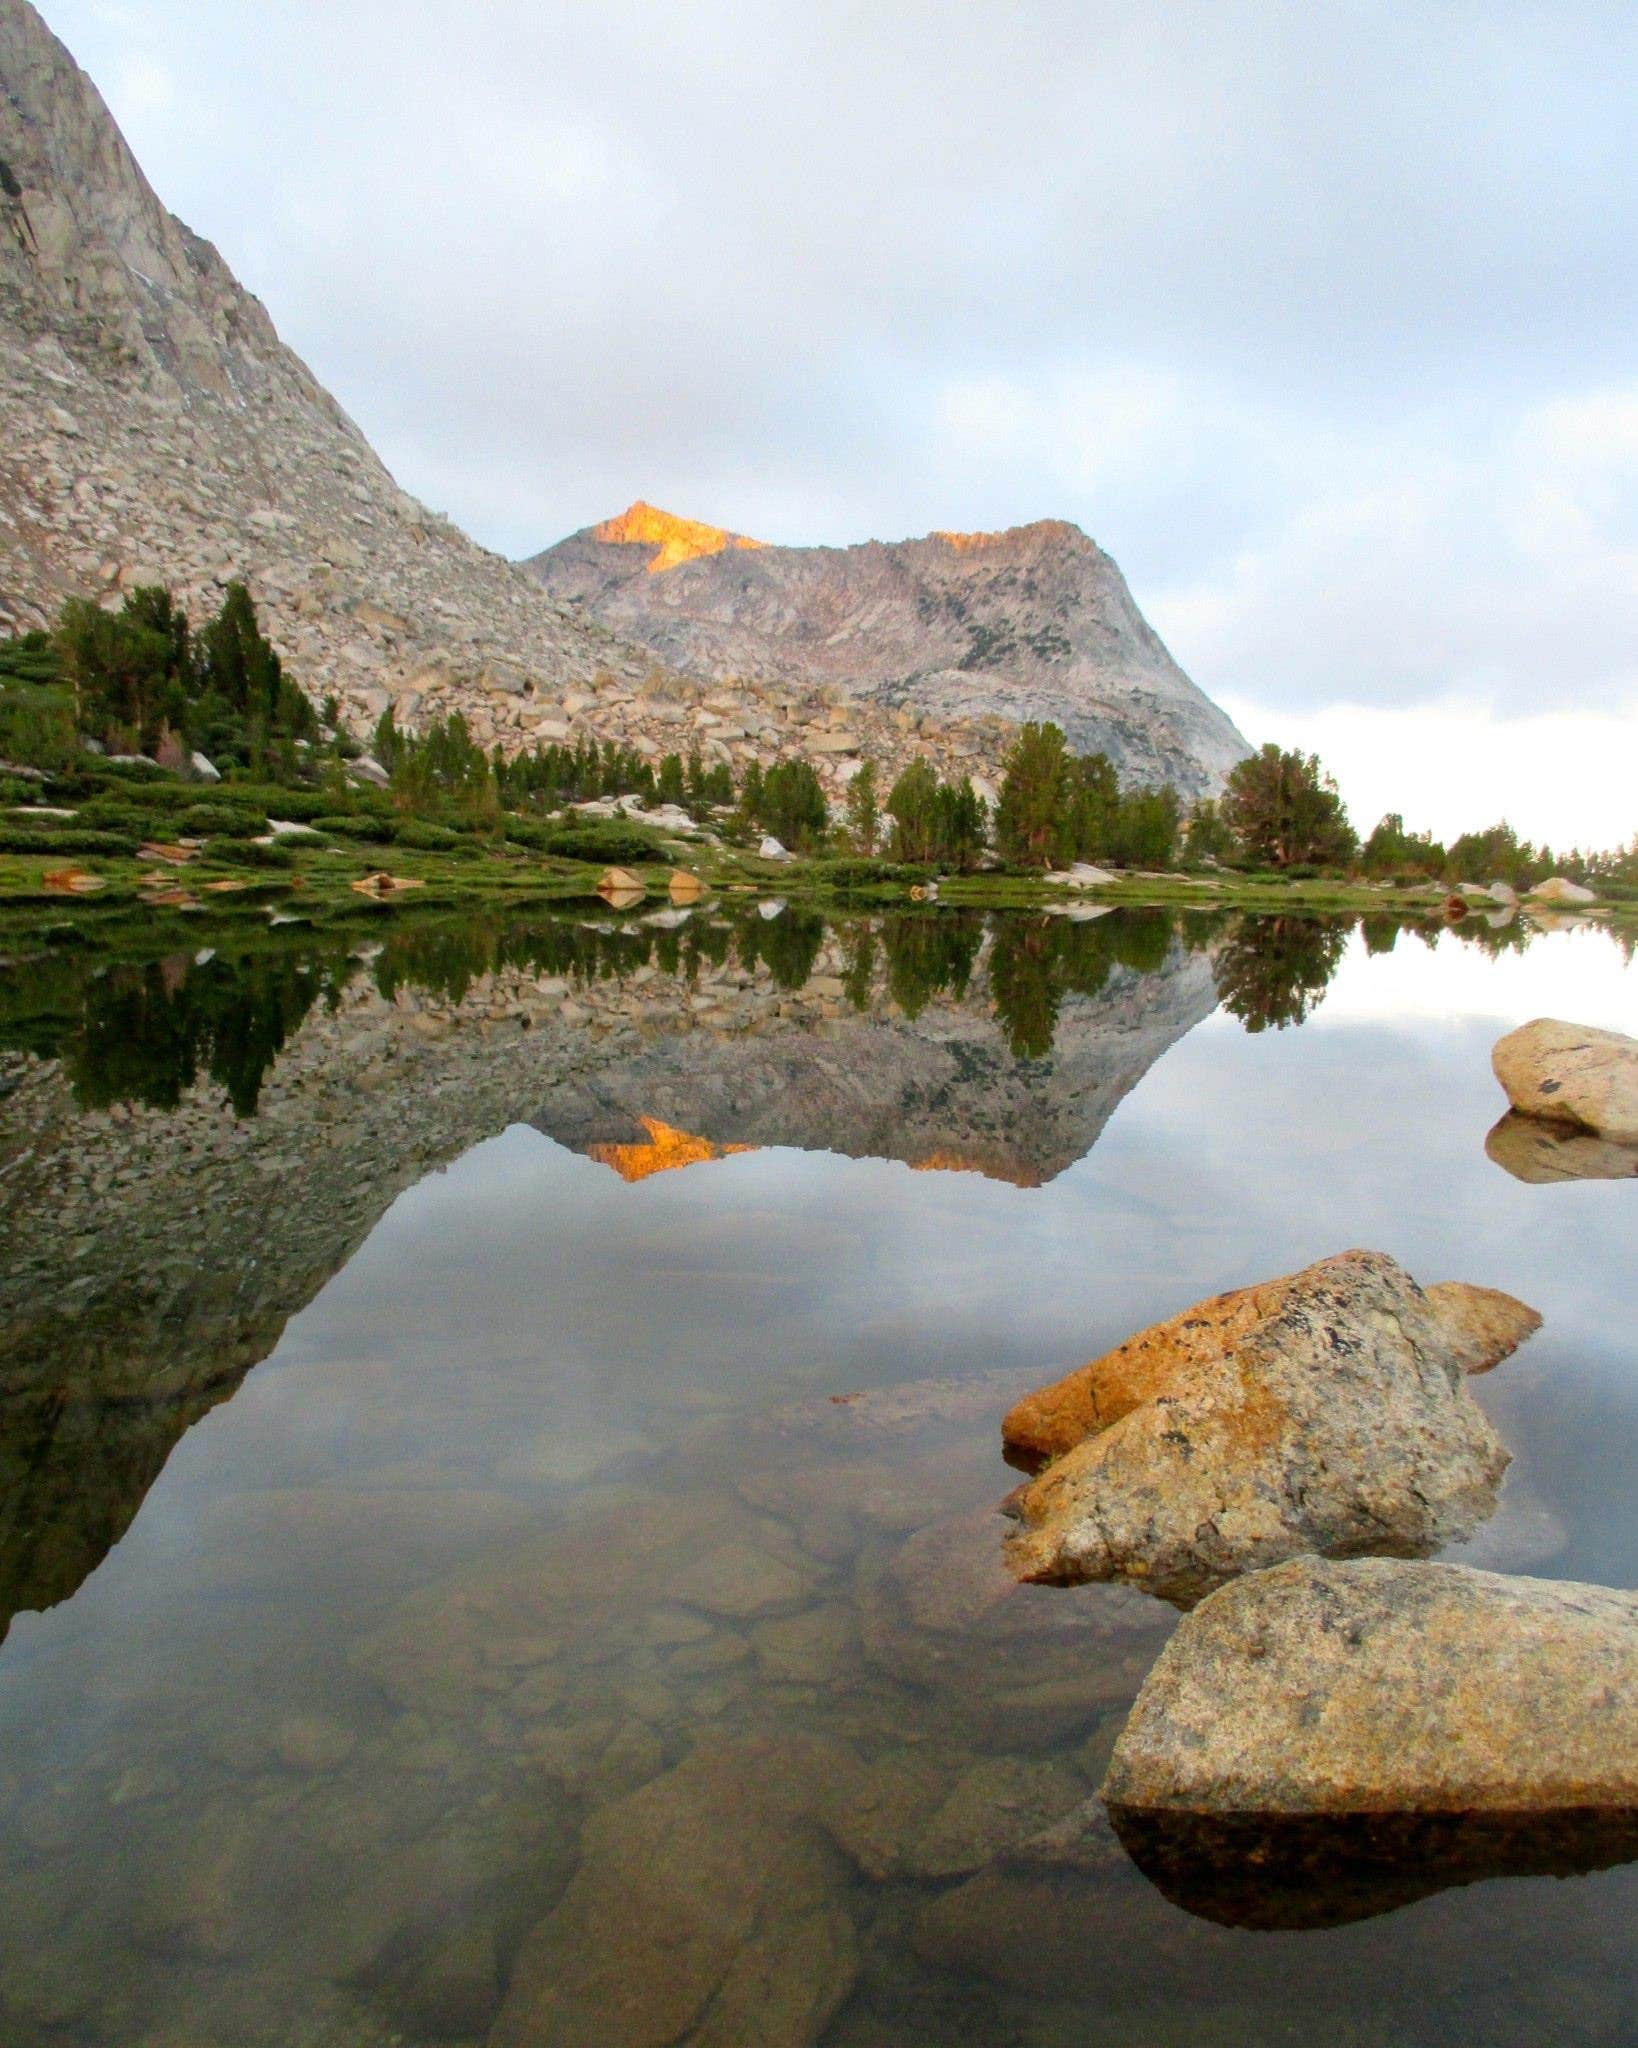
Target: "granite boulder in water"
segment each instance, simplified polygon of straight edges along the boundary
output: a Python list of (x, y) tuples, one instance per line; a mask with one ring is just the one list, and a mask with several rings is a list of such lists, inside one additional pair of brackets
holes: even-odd
[(1638, 1040), (1620, 1033), (1551, 1019), (1538, 1019), (1503, 1037), (1492, 1050), (1492, 1067), (1515, 1110), (1530, 1116), (1584, 1130), (1621, 1145), (1638, 1144)]
[(1287, 1278), (1213, 1300), (1139, 1337), (1009, 1413), (1003, 1433), (1014, 1460), (1052, 1463), (1008, 1503), (1020, 1526), (1006, 1543), (1008, 1563), (1020, 1579), (1061, 1585), (1120, 1578), (1186, 1607), (1229, 1579), (1303, 1554), (1420, 1556), (1469, 1534), (1492, 1513), (1508, 1455), (1466, 1388), (1466, 1374), (1494, 1364), (1540, 1324), (1535, 1312), (1504, 1294), (1454, 1285), (1425, 1290), (1386, 1255), (1357, 1250), (1323, 1261)]
[(1102, 1796), (1127, 1848), (1165, 1891), (1209, 1917), (1247, 1924), (1300, 1925), (1362, 1917), (1448, 1884), (1508, 1873), (1567, 1873), (1638, 1855), (1638, 1594), (1578, 1584), (1501, 1576), (1452, 1565), (1369, 1558), (1337, 1563), (1306, 1556), (1224, 1587), (1182, 1622), (1145, 1683), (1114, 1752)]

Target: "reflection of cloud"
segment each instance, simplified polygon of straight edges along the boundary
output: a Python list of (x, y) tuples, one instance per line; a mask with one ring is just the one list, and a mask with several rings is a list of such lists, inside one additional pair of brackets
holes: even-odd
[(609, 1167), (628, 1183), (636, 1183), (658, 1174), (754, 1151), (755, 1147), (743, 1144), (720, 1144), (680, 1131), (656, 1118), (644, 1115), (637, 1119), (647, 1134), (646, 1140), (623, 1143), (598, 1142), (587, 1147), (587, 1157)]

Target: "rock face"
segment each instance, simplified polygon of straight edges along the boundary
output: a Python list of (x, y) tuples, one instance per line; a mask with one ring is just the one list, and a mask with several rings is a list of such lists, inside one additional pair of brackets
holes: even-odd
[(653, 664), (545, 600), (536, 583), (400, 491), (355, 426), (278, 337), (264, 307), (240, 287), (213, 247), (171, 216), (155, 196), (93, 85), (24, 0), (0, 0), (0, 498), (0, 632), (45, 622), (66, 595), (115, 594), (137, 582), (167, 580), (196, 612), (217, 603), (229, 577), (248, 582), (292, 671), (316, 699), (334, 690), (361, 727), (393, 698), (405, 709), (461, 702), (495, 738), (520, 732), (535, 691), (605, 679), (609, 690), (629, 689)]
[(1077, 752), (1106, 751), (1126, 780), (1169, 783), (1190, 797), (1215, 792), (1248, 747), (1229, 719), (1183, 674), (1138, 610), (1116, 565), (1075, 526), (1052, 520), (995, 534), (940, 534), (893, 544), (873, 542), (842, 549), (759, 546), (639, 504), (618, 519), (575, 534), (527, 564), (548, 590), (686, 673), (715, 681), (743, 677), (792, 688), (831, 686), (849, 703), (895, 711), (906, 723), (1046, 719), (1060, 723)]
[(1638, 1040), (1620, 1033), (1540, 1018), (1499, 1040), (1492, 1053), (1493, 1069), (1515, 1110), (1526, 1115), (1585, 1130), (1620, 1145), (1638, 1145)]
[(1492, 1513), (1508, 1456), (1465, 1386), (1464, 1369), (1539, 1322), (1523, 1305), (1456, 1295), (1460, 1315), (1425, 1293), (1394, 1261), (1378, 1253), (1350, 1252), (1263, 1287), (1222, 1298), (1119, 1351), (1107, 1383), (1094, 1365), (1045, 1404), (1041, 1428), (1028, 1404), (1008, 1418), (1009, 1441), (1060, 1444), (1072, 1433), (1072, 1410), (1092, 1413), (1095, 1432), (1065, 1451), (1009, 1503), (1021, 1526), (1007, 1542), (1008, 1563), (1021, 1578), (1046, 1584), (1125, 1578), (1178, 1605), (1190, 1605), (1227, 1580), (1301, 1554), (1419, 1556), (1470, 1533)]

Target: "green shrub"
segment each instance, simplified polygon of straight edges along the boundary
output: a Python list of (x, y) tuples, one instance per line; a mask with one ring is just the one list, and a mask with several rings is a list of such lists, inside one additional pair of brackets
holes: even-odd
[(323, 815), (305, 821), (292, 818), (290, 822), (310, 822), (318, 830), (342, 839), (377, 844), (392, 844), (398, 839), (401, 830), (398, 820), (390, 816), (363, 813), (343, 815)]
[(84, 828), (133, 835), (141, 839), (167, 833), (171, 826), (171, 819), (162, 813), (156, 816), (147, 809), (115, 796), (100, 796), (82, 804), (76, 815), (76, 824)]
[(215, 803), (200, 803), (183, 810), (174, 820), (175, 828), (180, 834), (209, 838), (252, 839), (265, 834), (268, 828), (266, 815), (247, 808)]
[(461, 835), (445, 827), (410, 818), (398, 826), (394, 842), (411, 850), (432, 851), (449, 851), (461, 848), (469, 842), (463, 842)]
[(936, 871), (931, 867), (863, 857), (845, 857), (812, 862), (809, 872), (815, 883), (845, 893), (850, 890), (875, 886), (900, 884), (911, 886), (927, 882)]
[(595, 864), (631, 864), (661, 862), (668, 856), (657, 836), (634, 825), (595, 820), (574, 823), (531, 825), (509, 820), (506, 835), (513, 842), (552, 857)]
[(212, 861), (230, 866), (269, 869), (288, 869), (294, 865), (294, 856), (290, 848), (276, 842), (264, 845), (254, 840), (227, 840), (211, 844), (208, 855)]
[(136, 854), (139, 837), (106, 831), (85, 830), (61, 821), (42, 821), (39, 826), (23, 826), (18, 823), (0, 824), (0, 853), (17, 854), (130, 856)]

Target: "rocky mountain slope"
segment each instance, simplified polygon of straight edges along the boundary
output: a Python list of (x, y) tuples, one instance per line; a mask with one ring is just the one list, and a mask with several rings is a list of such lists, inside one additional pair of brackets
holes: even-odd
[(850, 702), (945, 726), (966, 721), (1053, 719), (1079, 752), (1105, 751), (1131, 782), (1166, 781), (1190, 797), (1215, 791), (1248, 746), (1230, 721), (1183, 673), (1141, 615), (1116, 564), (1075, 526), (1051, 520), (995, 534), (936, 533), (920, 540), (830, 548), (771, 547), (637, 503), (617, 518), (573, 535), (527, 564), (548, 591), (684, 672), (703, 678), (836, 689)]
[(552, 603), (532, 578), (474, 543), (398, 488), (357, 428), (279, 338), (263, 306), (238, 284), (214, 248), (169, 214), (153, 192), (96, 89), (26, 0), (0, 0), (0, 617), (0, 633), (46, 622), (67, 594), (111, 594), (145, 581), (168, 581), (197, 609), (216, 604), (229, 577), (247, 580), (296, 676), (316, 699), (335, 690), (362, 726), (394, 696), (411, 717), (424, 704), (461, 703), (490, 738), (521, 734), (532, 689), (605, 685), (612, 693), (646, 676), (654, 661)]
[(1079, 746), (1104, 746), (1130, 776), (1167, 778), (1189, 794), (1215, 786), (1243, 746), (1230, 724), (1182, 676), (1137, 612), (1114, 565), (1071, 527), (835, 551), (773, 549), (641, 507), (521, 568), (487, 552), (399, 488), (358, 429), (291, 351), (212, 246), (170, 215), (153, 192), (98, 92), (26, 0), (0, 1), (0, 635), (47, 623), (69, 594), (113, 599), (140, 582), (167, 582), (196, 616), (216, 606), (229, 579), (245, 580), (289, 669), (316, 701), (334, 692), (352, 729), (365, 733), (390, 702), (404, 727), (459, 708), (485, 747), (598, 737), (656, 758), (675, 749), (736, 767), (806, 753), (837, 796), (865, 750), (892, 774), (914, 755), (991, 782), (1020, 717), (1057, 716)]

